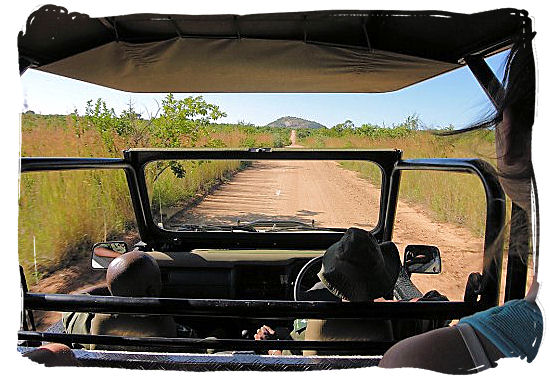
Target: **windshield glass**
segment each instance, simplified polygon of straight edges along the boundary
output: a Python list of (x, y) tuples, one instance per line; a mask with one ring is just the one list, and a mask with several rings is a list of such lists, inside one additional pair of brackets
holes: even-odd
[(282, 160), (240, 161), (236, 160), (198, 161), (171, 160), (148, 163), (145, 170), (151, 209), (156, 224), (165, 229), (180, 231), (196, 230), (198, 226), (212, 225), (225, 226), (251, 226), (247, 230), (307, 230), (331, 227), (359, 227), (372, 230), (378, 222), (380, 207), (380, 194), (381, 170), (375, 163), (356, 161), (322, 161)]

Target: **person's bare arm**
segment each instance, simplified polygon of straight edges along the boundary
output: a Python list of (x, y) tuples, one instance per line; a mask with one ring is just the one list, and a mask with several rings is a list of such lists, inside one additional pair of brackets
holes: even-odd
[(409, 367), (426, 369), (443, 373), (454, 374), (467, 374), (473, 372), (474, 364), (458, 330), (452, 327), (438, 329), (408, 338), (399, 342), (389, 349), (384, 355), (378, 366), (385, 368), (394, 368)]

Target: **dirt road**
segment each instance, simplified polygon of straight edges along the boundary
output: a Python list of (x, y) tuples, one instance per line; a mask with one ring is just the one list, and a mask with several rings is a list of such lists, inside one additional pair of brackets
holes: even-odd
[[(301, 221), (309, 224), (313, 219), (318, 226), (350, 227), (354, 226), (371, 229), (377, 224), (378, 218), (380, 190), (366, 181), (358, 178), (355, 172), (342, 169), (338, 163), (333, 161), (255, 161), (251, 166), (235, 175), (232, 180), (222, 185), (194, 208), (181, 213), (170, 220), (175, 224), (188, 223), (227, 223), (234, 224), (238, 221), (251, 221), (261, 219), (283, 219)], [(292, 130), (290, 148), (304, 148), (296, 143), (296, 131)]]
[(212, 224), (227, 223), (235, 224), (238, 220), (249, 221), (260, 219), (290, 219), (310, 223), (313, 219), (316, 225), (323, 226), (348, 227), (352, 226), (368, 228), (374, 227), (378, 219), (380, 190), (363, 180), (358, 180), (355, 173), (340, 168), (338, 163), (330, 161), (263, 161), (253, 163), (250, 167), (236, 174), (230, 182), (224, 184), (213, 193), (209, 195), (197, 206), (172, 219), (171, 223), (179, 224), (184, 223)]
[[(314, 220), (316, 225), (323, 226), (373, 228), (378, 220), (380, 189), (358, 176), (356, 172), (344, 169), (337, 162), (327, 161), (262, 161), (253, 163), (251, 167), (235, 175), (233, 179), (205, 198), (200, 204), (172, 221), (176, 223), (232, 223), (262, 219), (291, 219), (309, 223)], [(452, 299), (461, 301), (468, 273), (481, 270), (483, 240), (472, 235), (468, 230), (451, 224), (434, 222), (426, 211), (400, 200), (394, 234), (394, 240), (402, 254), (407, 244), (429, 244), (439, 246), (442, 256), (443, 272), (439, 275), (413, 275), (413, 280), (422, 291), (427, 291), (435, 288)], [(291, 137), (293, 148), (301, 148), (296, 143), (296, 135), (293, 130)]]

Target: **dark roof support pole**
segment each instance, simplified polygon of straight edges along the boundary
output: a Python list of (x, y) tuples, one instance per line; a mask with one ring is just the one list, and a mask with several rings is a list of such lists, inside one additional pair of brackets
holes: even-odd
[(512, 203), (511, 226), (511, 230), (519, 230), (510, 234), (507, 267), (505, 293), (504, 302), (515, 299), (523, 299), (525, 296), (525, 291), (527, 282), (529, 246), (530, 244), (530, 233), (525, 231), (526, 225), (530, 226), (527, 214), (523, 209), (514, 203)]
[(464, 60), (493, 105), (498, 109), (499, 107), (499, 103), (504, 97), (504, 88), (485, 61), (482, 55), (469, 55), (464, 58)]
[[(504, 301), (523, 298), (525, 294), (527, 275), (527, 262), (529, 251), (529, 234), (516, 229), (519, 225), (528, 223), (528, 218), (526, 213), (523, 209), (512, 203), (511, 226), (511, 234), (509, 240), (505, 295)], [(504, 98), (505, 92), (504, 88), (485, 61), (482, 55), (472, 55), (464, 57), (464, 60), (484, 91), (497, 110), (503, 105), (499, 105)]]

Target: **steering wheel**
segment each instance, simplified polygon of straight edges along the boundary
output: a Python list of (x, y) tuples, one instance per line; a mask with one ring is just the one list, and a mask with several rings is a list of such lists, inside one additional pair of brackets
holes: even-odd
[(319, 281), (317, 274), (321, 268), (323, 255), (313, 258), (304, 265), (301, 269), (296, 277), (294, 285), (294, 300), (297, 301), (305, 300), (304, 293)]

